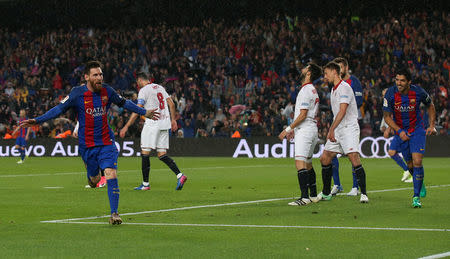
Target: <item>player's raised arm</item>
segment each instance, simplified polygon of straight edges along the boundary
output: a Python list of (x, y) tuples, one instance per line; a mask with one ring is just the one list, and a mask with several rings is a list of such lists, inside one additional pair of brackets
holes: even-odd
[(115, 90), (110, 87), (109, 87), (108, 91), (109, 89), (111, 96), (111, 101), (120, 107), (124, 107), (123, 108), (138, 114), (146, 117), (150, 119), (157, 120), (159, 117), (159, 112), (156, 112), (156, 109), (148, 110), (143, 109), (145, 108), (140, 107), (132, 102), (132, 101), (126, 99), (119, 95)]
[(36, 118), (23, 121), (20, 125), (20, 127), (30, 127), (36, 124), (39, 124), (57, 117), (61, 114), (65, 112), (73, 105), (72, 103), (75, 97), (73, 96), (75, 95), (73, 89), (70, 94), (63, 99), (59, 104), (48, 111), (44, 114)]

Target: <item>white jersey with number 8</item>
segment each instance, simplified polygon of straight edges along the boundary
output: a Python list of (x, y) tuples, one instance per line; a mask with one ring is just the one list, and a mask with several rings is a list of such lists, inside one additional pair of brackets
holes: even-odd
[(146, 110), (157, 109), (156, 111), (160, 113), (158, 120), (145, 119), (145, 124), (149, 126), (157, 126), (161, 130), (171, 129), (171, 121), (169, 109), (166, 99), (170, 97), (164, 88), (160, 85), (151, 83), (145, 86), (139, 91), (138, 98), (138, 104), (143, 105)]

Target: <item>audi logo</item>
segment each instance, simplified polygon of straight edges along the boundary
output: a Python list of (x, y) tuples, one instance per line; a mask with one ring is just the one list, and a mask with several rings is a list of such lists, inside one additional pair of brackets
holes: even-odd
[[(392, 141), (393, 137), (387, 139), (382, 136), (375, 138), (371, 137), (367, 137), (363, 138), (360, 142), (360, 153), (361, 157), (366, 158), (388, 158), (389, 156), (388, 152), (390, 143)], [(371, 145), (368, 149), (366, 145)], [(363, 149), (363, 148), (364, 143), (366, 148)]]

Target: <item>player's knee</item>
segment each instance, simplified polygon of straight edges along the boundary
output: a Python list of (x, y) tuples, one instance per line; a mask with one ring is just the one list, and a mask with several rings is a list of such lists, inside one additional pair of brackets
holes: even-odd
[(164, 151), (166, 150), (161, 151), (158, 149), (157, 151), (157, 155), (159, 159), (160, 159), (166, 155), (168, 153)]
[(359, 153), (355, 152), (353, 153), (349, 153), (348, 156), (353, 166), (361, 165), (360, 156), (359, 158)]
[(116, 169), (108, 168), (106, 168), (105, 171), (105, 177), (108, 181), (108, 179), (112, 179), (117, 178), (117, 176)]
[(396, 155), (396, 151), (394, 150), (388, 150), (388, 153), (390, 157), (395, 156)]
[(331, 162), (332, 158), (328, 155), (324, 153), (320, 158), (320, 161), (322, 165), (327, 165), (331, 164)]
[(150, 155), (151, 149), (147, 149), (143, 148), (142, 150), (141, 148), (141, 155), (148, 155), (146, 156)]
[(422, 167), (422, 159), (420, 158), (416, 158), (415, 160), (414, 158), (412, 162), (414, 167)]

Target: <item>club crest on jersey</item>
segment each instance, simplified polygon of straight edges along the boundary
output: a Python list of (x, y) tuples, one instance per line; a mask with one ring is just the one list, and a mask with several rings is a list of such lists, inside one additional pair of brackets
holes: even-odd
[(416, 100), (415, 99), (411, 99), (410, 102), (413, 106), (416, 102)]
[(107, 102), (108, 100), (108, 96), (102, 96), (102, 100), (103, 102)]

